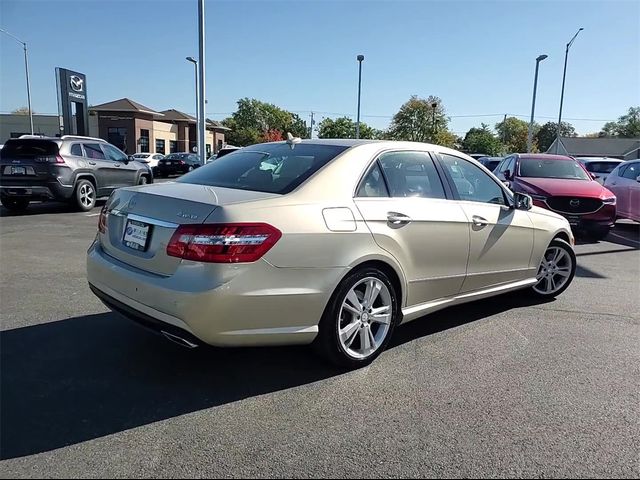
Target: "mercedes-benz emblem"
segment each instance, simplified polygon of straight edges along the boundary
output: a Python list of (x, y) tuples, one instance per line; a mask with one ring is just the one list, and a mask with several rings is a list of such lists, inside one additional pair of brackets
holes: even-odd
[(580, 201), (577, 199), (571, 199), (569, 203), (571, 207), (578, 207), (580, 205)]
[(77, 92), (82, 92), (83, 90), (84, 85), (84, 80), (76, 75), (72, 75), (71, 77), (70, 75), (70, 85), (73, 90)]

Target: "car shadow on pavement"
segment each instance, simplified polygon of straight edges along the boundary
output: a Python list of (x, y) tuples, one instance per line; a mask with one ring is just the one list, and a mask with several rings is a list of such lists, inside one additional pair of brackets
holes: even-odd
[[(111, 313), (102, 313), (0, 332), (0, 459), (14, 458), (49, 451), (181, 415), (259, 395), (303, 385), (342, 374), (342, 370), (328, 366), (307, 347), (233, 349), (202, 348), (188, 351), (148, 332)], [(499, 298), (448, 309), (398, 328), (391, 342), (393, 348), (421, 337), (452, 328), (513, 308), (533, 304), (519, 295), (509, 294)]]

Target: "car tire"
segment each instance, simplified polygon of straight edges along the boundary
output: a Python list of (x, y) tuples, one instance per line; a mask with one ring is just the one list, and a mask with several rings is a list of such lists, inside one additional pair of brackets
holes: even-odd
[(187, 170), (187, 172), (190, 172), (194, 170), (194, 167), (193, 166), (189, 166)]
[(138, 182), (138, 185), (144, 185), (148, 184), (148, 177), (145, 175), (141, 175)]
[(96, 192), (93, 183), (85, 179), (81, 179), (77, 182), (74, 194), (74, 202), (76, 207), (81, 211), (89, 211), (94, 208), (96, 201)]
[(30, 198), (16, 198), (0, 197), (0, 202), (4, 207), (13, 212), (21, 212), (25, 211), (28, 207), (30, 202)]
[[(314, 344), (316, 351), (328, 361), (341, 368), (356, 369), (370, 364), (382, 353), (387, 345), (400, 315), (398, 293), (385, 273), (375, 267), (365, 267), (352, 272), (339, 284), (326, 307), (319, 324), (319, 332)], [(377, 292), (372, 303), (365, 297), (369, 291)]]
[(538, 283), (529, 289), (530, 293), (536, 297), (549, 299), (554, 298), (564, 292), (570, 285), (575, 275), (577, 265), (576, 261), (576, 257), (572, 247), (564, 240), (557, 238), (550, 243), (545, 252), (537, 273)]

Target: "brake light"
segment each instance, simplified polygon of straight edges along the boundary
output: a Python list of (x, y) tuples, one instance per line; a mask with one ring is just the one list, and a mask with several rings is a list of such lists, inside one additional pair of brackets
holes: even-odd
[(186, 163), (182, 160), (179, 161), (180, 165), (184, 165)]
[(225, 263), (254, 262), (261, 258), (281, 237), (281, 232), (273, 226), (263, 223), (230, 223), (222, 224), (180, 225), (172, 236), (167, 247), (167, 255), (195, 261), (215, 263)]
[(56, 155), (55, 163), (62, 164), (66, 163), (65, 162), (64, 158), (60, 155)]
[(106, 233), (107, 225), (107, 205), (105, 204), (102, 208), (99, 215), (98, 224), (98, 231), (103, 234)]

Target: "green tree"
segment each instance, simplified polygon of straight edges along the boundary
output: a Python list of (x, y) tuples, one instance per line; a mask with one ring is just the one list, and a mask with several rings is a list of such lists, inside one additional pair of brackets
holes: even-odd
[(413, 94), (408, 101), (401, 106), (399, 111), (393, 117), (389, 130), (389, 135), (394, 139), (421, 142), (433, 142), (436, 138), (437, 131), (443, 132), (447, 131), (449, 118), (445, 116), (445, 111), (441, 98), (434, 96), (430, 96), (424, 99)]
[(232, 116), (222, 121), (223, 125), (231, 129), (226, 135), (227, 140), (231, 145), (244, 146), (262, 142), (272, 138), (277, 138), (277, 131), (284, 138), (288, 132), (295, 136), (306, 137), (308, 133), (306, 123), (297, 115), (280, 108), (275, 105), (254, 99), (244, 98), (237, 101), (238, 109)]
[[(503, 121), (496, 124), (495, 128), (498, 133), (498, 136), (505, 145), (506, 153), (522, 152), (526, 152), (527, 150), (528, 123), (515, 117), (508, 117)], [(539, 127), (534, 123), (534, 136)]]
[[(29, 115), (29, 111), (28, 107), (23, 106), (14, 110), (11, 112), (12, 114), (21, 115)], [(37, 113), (34, 111), (31, 112), (35, 115)]]
[(466, 134), (462, 144), (463, 149), (471, 153), (485, 153), (491, 156), (498, 156), (504, 149), (504, 147), (500, 141), (490, 130), (487, 124), (482, 123), (480, 128), (471, 128)]
[[(350, 117), (341, 117), (334, 119), (326, 117), (318, 124), (318, 138), (356, 138), (356, 124)], [(378, 138), (382, 134), (377, 130), (372, 128), (365, 123), (360, 122), (360, 138), (365, 139), (373, 139)]]
[[(546, 152), (555, 140), (557, 135), (557, 122), (549, 121), (540, 127), (534, 138), (536, 141), (539, 152)], [(573, 137), (577, 136), (575, 129), (569, 122), (561, 122), (560, 133), (560, 137)]]
[(638, 107), (630, 107), (627, 113), (618, 118), (617, 122), (608, 122), (602, 127), (601, 136), (613, 136), (627, 138), (636, 138), (640, 137), (640, 106)]

